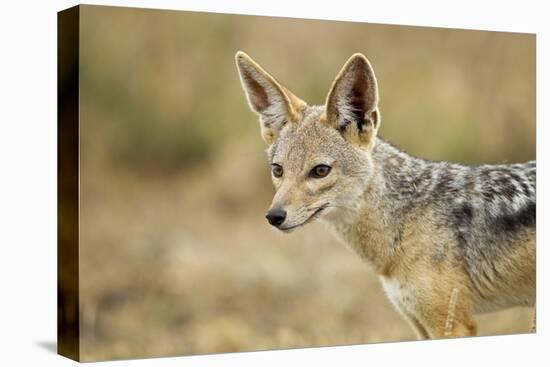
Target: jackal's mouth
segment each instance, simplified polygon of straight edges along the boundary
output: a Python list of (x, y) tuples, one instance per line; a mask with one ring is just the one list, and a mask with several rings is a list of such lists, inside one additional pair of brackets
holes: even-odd
[(315, 209), (313, 213), (305, 220), (301, 223), (288, 227), (279, 227), (280, 230), (284, 232), (289, 232), (294, 229), (296, 228), (304, 225), (311, 222), (317, 218), (318, 218), (320, 214), (324, 209), (328, 207), (328, 203), (326, 204), (321, 206)]

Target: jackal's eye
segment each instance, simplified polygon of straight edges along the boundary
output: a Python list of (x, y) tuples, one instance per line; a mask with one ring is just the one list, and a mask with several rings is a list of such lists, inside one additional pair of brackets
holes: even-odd
[(323, 178), (327, 176), (330, 172), (331, 171), (331, 167), (326, 165), (321, 164), (316, 166), (310, 171), (309, 176), (313, 178)]
[(273, 176), (278, 178), (282, 176), (283, 174), (283, 170), (282, 166), (281, 166), (277, 164), (272, 164), (272, 172)]

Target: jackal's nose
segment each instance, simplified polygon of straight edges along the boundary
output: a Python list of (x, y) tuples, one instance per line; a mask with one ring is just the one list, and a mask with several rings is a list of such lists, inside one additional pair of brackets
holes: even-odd
[(287, 212), (281, 208), (272, 208), (267, 212), (266, 217), (266, 218), (270, 224), (277, 227), (279, 226), (285, 221)]

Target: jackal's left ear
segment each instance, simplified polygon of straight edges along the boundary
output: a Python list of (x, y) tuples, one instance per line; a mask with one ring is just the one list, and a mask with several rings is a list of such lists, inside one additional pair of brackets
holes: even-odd
[(269, 144), (274, 142), (283, 126), (288, 122), (297, 122), (299, 119), (299, 113), (306, 105), (306, 103), (294, 95), (279, 83), (268, 73), (264, 70), (246, 54), (240, 50), (236, 55), (236, 62), (242, 85), (247, 97), (250, 106), (253, 111), (259, 114), (262, 134), (265, 141)]
[(378, 89), (374, 72), (365, 56), (359, 53), (353, 55), (345, 64), (333, 83), (326, 102), (326, 123), (339, 130), (346, 140), (370, 150), (380, 124), (380, 114), (378, 108)]

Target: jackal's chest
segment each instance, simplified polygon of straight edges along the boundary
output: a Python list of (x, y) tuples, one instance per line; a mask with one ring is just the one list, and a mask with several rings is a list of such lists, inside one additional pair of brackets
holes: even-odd
[(397, 279), (380, 276), (380, 280), (383, 288), (388, 298), (396, 308), (403, 312), (403, 311), (410, 310), (415, 308), (415, 303), (416, 297), (414, 289), (407, 284)]

